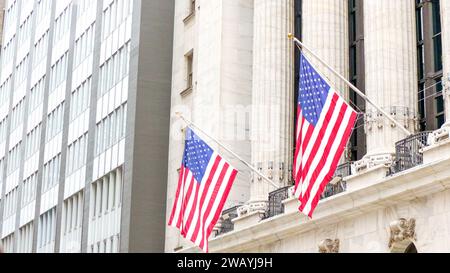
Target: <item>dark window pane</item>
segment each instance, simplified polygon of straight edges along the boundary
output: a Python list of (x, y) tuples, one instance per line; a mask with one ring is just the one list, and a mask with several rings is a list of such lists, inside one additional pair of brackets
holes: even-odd
[(438, 35), (433, 38), (434, 48), (434, 60), (435, 70), (436, 72), (442, 70), (443, 66), (442, 61), (442, 44), (441, 35)]
[(443, 96), (440, 96), (436, 98), (436, 113), (440, 113), (444, 112), (444, 103)]
[(419, 93), (418, 97), (419, 103), (419, 110), (420, 118), (423, 119), (425, 118), (425, 105), (424, 96), (425, 98), (424, 91), (424, 84), (419, 84)]
[(432, 4), (433, 28), (433, 34), (435, 35), (439, 33), (441, 33), (441, 27), (440, 8), (440, 4), (439, 0), (432, 0)]
[(438, 128), (441, 128), (445, 122), (445, 118), (443, 113), (442, 115), (440, 115), (436, 117), (437, 125)]

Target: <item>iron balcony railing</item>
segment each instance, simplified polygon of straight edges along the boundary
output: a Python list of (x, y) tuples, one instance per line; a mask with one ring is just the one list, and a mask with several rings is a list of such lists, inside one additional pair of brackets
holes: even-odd
[(423, 156), (422, 149), (427, 146), (428, 137), (431, 133), (430, 131), (426, 131), (411, 136), (404, 139), (396, 143), (396, 156), (394, 164), (391, 169), (392, 174), (399, 173), (423, 164)]
[(332, 182), (328, 184), (321, 197), (321, 199), (329, 198), (330, 197), (341, 193), (346, 191), (347, 186), (345, 181), (342, 178), (352, 175), (351, 174), (351, 168), (352, 162), (348, 162), (341, 165), (337, 168), (335, 173), (334, 178), (339, 177), (341, 178), (341, 179), (334, 183)]
[(272, 218), (273, 217), (284, 213), (284, 204), (281, 202), (289, 198), (289, 189), (293, 186), (287, 186), (274, 191), (270, 193), (269, 192), (268, 209), (265, 215), (264, 219)]

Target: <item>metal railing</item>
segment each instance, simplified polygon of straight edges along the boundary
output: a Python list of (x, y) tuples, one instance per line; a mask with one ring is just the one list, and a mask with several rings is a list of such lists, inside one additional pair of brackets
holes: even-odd
[[(329, 183), (323, 193), (321, 197), (321, 199), (325, 199), (341, 193), (346, 191), (347, 187), (346, 183), (347, 182), (342, 179), (341, 179), (335, 183)], [(351, 168), (352, 162), (347, 162), (337, 167), (336, 171), (333, 177), (335, 178), (338, 177), (343, 178), (351, 175)]]
[(415, 167), (419, 165), (423, 164), (423, 154), (420, 150), (427, 146), (427, 141), (431, 131), (426, 131), (411, 136), (400, 141), (396, 143), (396, 158), (393, 166), (391, 172), (393, 174), (401, 172)]
[(272, 218), (273, 217), (284, 213), (284, 204), (281, 202), (289, 198), (289, 189), (293, 186), (287, 186), (274, 191), (269, 193), (268, 204), (268, 209), (265, 215), (264, 219)]

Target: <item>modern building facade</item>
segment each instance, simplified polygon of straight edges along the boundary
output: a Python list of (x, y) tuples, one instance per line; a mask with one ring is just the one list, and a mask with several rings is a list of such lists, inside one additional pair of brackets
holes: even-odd
[[(450, 1), (392, 0), (279, 0), (262, 1), (242, 0), (232, 1), (186, 0), (175, 2), (172, 86), (172, 112), (180, 111), (250, 162), (281, 187), (277, 190), (250, 172), (232, 157), (227, 157), (241, 171), (231, 192), (228, 204), (209, 244), (212, 252), (450, 252), (450, 89)], [(298, 50), (286, 36), (293, 33), (412, 133), (409, 137), (359, 97), (332, 73), (310, 56), (312, 61), (328, 80), (361, 114), (342, 163), (325, 192), (312, 220), (302, 216), (297, 210), (299, 203), (292, 195), (292, 161), (294, 146), (295, 109), (298, 85)], [(182, 152), (182, 131), (185, 125), (172, 118), (168, 173), (167, 218), (173, 202)], [(196, 252), (200, 250), (180, 236), (177, 230), (167, 227), (165, 252)]]
[(98, 253), (164, 251), (164, 245), (169, 121), (173, 19), (174, 1), (160, 0), (153, 1), (127, 0), (8, 0), (5, 7), (0, 84), (0, 228), (1, 241), (6, 252), (79, 252)]

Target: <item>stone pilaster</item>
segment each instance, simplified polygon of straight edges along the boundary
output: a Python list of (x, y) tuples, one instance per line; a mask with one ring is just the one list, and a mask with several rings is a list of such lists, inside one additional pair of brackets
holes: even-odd
[[(290, 183), (293, 148), (294, 92), (294, 44), (287, 38), (287, 34), (294, 31), (294, 0), (272, 0), (268, 1), (254, 1), (254, 44), (253, 69), (252, 116), (252, 163), (277, 184), (284, 186)], [(251, 207), (260, 209), (265, 206), (255, 205), (267, 202), (269, 192), (273, 191), (274, 187), (254, 174), (251, 184)]]
[(442, 32), (443, 56), (443, 61), (444, 67), (443, 76), (445, 95), (445, 103), (446, 111), (445, 109), (446, 121), (444, 127), (450, 128), (450, 1), (446, 0), (441, 0), (440, 4), (441, 10), (441, 16), (442, 24), (441, 22)]
[[(417, 128), (417, 50), (415, 46), (416, 40), (415, 1), (407, 1), (377, 0), (377, 1), (364, 1), (365, 49), (366, 94), (379, 106), (406, 127), (409, 131), (414, 132)], [(395, 143), (406, 137), (404, 132), (375, 110), (371, 105), (367, 105), (366, 123), (367, 143), (368, 153), (365, 158), (369, 165), (390, 163), (395, 150)]]
[[(302, 41), (309, 47), (319, 56), (342, 75), (348, 78), (349, 74), (349, 55), (348, 10), (348, 0), (303, 0), (302, 5)], [(330, 84), (348, 101), (348, 86), (328, 69), (321, 64), (313, 57), (308, 58), (315, 66), (327, 79)], [(306, 51), (304, 55), (309, 56)]]

